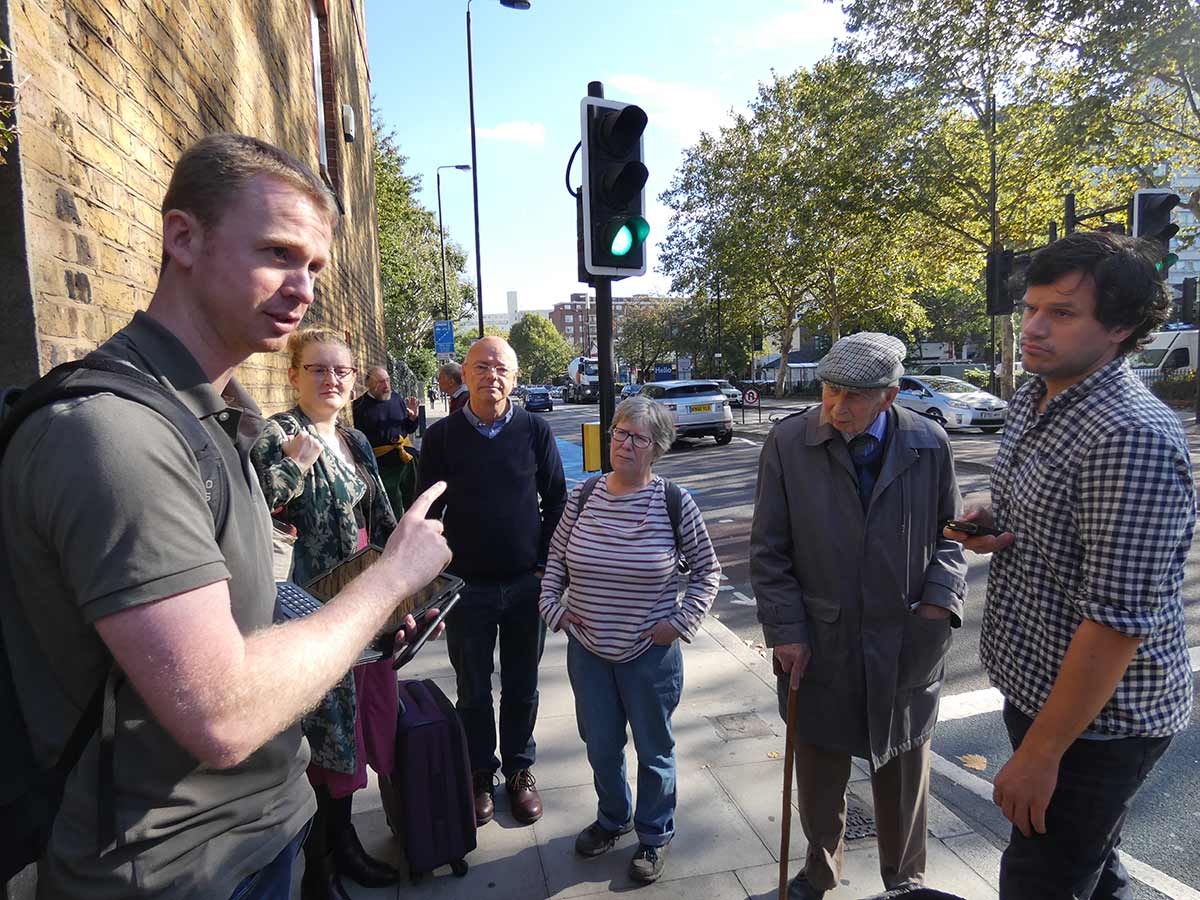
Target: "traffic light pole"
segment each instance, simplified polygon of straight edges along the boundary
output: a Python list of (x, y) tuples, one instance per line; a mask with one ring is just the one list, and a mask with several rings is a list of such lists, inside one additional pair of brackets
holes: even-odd
[(612, 328), (612, 278), (605, 276), (594, 276), (596, 295), (597, 341), (598, 349), (600, 434), (601, 444), (600, 448), (601, 468), (602, 472), (612, 471), (610, 455), (610, 433), (615, 407)]

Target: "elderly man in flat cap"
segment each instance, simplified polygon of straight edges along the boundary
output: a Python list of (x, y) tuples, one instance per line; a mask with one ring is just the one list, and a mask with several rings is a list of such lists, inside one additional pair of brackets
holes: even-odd
[(962, 624), (966, 566), (961, 545), (942, 536), (942, 524), (961, 510), (951, 448), (941, 426), (893, 404), (903, 369), (904, 343), (883, 333), (860, 333), (839, 340), (816, 369), (822, 384), (822, 404), (780, 421), (769, 434), (761, 455), (750, 551), (751, 576), (766, 644), (774, 649), (781, 713), (790, 687), (798, 691), (795, 730), (799, 817), (809, 845), (804, 868), (789, 886), (789, 899), (813, 900), (839, 884), (843, 858), (847, 786), (853, 756), (866, 760), (870, 767), (882, 880), (889, 890), (922, 884), (925, 869), (930, 746), (952, 628)]

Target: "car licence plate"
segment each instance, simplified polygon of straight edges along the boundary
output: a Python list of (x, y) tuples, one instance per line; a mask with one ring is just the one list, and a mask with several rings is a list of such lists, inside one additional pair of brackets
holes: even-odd
[(712, 408), (712, 403), (707, 404), (695, 405), (689, 407), (691, 413), (711, 412)]

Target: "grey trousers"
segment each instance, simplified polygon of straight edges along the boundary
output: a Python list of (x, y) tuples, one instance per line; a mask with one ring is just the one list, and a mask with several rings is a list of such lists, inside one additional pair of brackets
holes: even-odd
[[(873, 773), (871, 779), (882, 881), (888, 890), (904, 885), (923, 883), (925, 866), (928, 817), (927, 805), (931, 756), (930, 741), (894, 758)], [(846, 790), (851, 770), (851, 756), (840, 752), (826, 750), (811, 744), (796, 743), (796, 771), (799, 817), (808, 845), (804, 873), (810, 884), (818, 890), (830, 890), (838, 886), (842, 870), (846, 821)]]

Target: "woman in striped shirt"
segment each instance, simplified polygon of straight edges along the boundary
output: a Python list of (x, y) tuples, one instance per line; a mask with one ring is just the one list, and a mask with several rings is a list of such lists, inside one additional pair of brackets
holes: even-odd
[[(721, 569), (699, 511), (690, 495), (651, 472), (653, 462), (673, 444), (676, 426), (666, 408), (641, 396), (621, 402), (614, 414), (611, 449), (612, 472), (597, 479), (580, 510), (582, 485), (575, 488), (553, 538), (541, 589), (540, 612), (551, 630), (568, 629), (568, 672), (575, 696), (578, 727), (585, 742), (598, 796), (598, 820), (578, 835), (575, 850), (583, 856), (597, 856), (612, 848), (620, 836), (635, 829), (640, 843), (631, 863), (630, 877), (644, 884), (658, 880), (675, 827), (676, 777), (671, 716), (680, 699), (683, 677), (679, 639), (690, 641), (715, 597)], [(627, 723), (632, 731), (638, 758), (637, 807), (633, 809), (625, 771), (624, 748)], [(691, 572), (682, 596), (677, 585), (680, 558)], [(676, 496), (678, 528), (673, 527), (669, 494)]]

